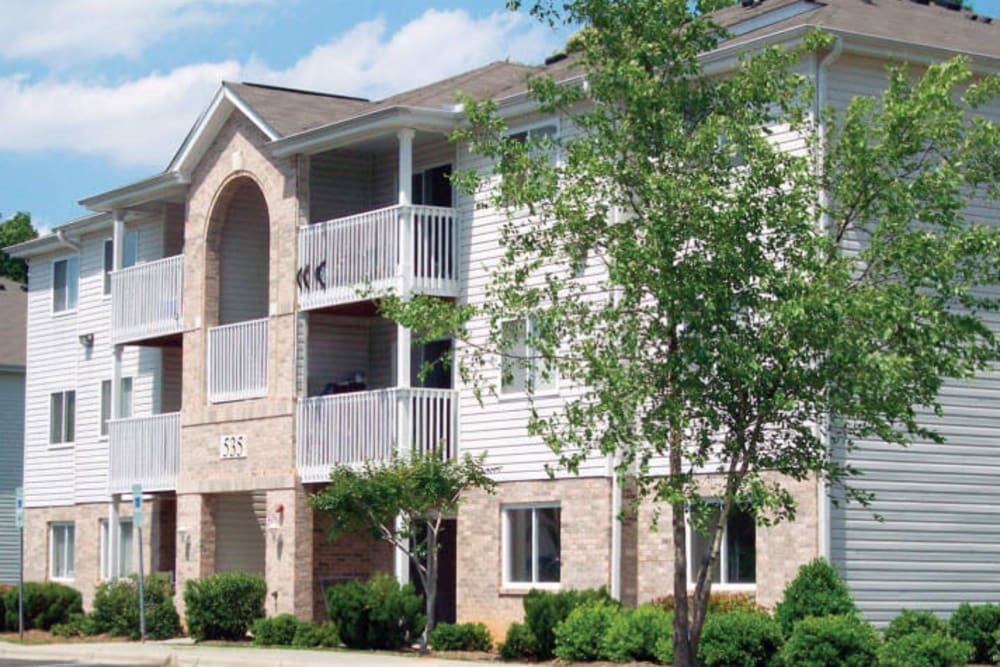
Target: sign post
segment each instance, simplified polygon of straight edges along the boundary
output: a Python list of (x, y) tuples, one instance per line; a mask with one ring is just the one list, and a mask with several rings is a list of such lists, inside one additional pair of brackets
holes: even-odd
[(138, 550), (138, 585), (139, 601), (140, 623), (140, 633), (141, 641), (145, 643), (146, 637), (146, 625), (144, 591), (143, 537), (142, 536), (143, 519), (142, 496), (142, 489), (141, 484), (134, 484), (132, 487), (133, 509), (133, 525), (137, 528)]
[(23, 558), (24, 508), (23, 487), (17, 487), (15, 491), (15, 525), (18, 530), (19, 540), (18, 586), (18, 625), (19, 639), (23, 640), (24, 619), (23, 610)]

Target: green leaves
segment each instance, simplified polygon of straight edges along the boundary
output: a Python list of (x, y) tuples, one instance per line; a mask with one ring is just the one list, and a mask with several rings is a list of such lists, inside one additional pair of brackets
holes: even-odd
[(31, 222), (30, 214), (23, 212), (19, 212), (0, 223), (0, 276), (4, 276), (25, 284), (27, 280), (27, 266), (24, 260), (14, 259), (8, 256), (3, 250), (7, 246), (35, 239), (38, 235)]

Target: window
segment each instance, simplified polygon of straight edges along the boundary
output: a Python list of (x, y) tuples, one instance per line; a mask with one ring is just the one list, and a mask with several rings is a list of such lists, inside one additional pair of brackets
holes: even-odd
[(105, 581), (116, 578), (128, 576), (134, 572), (133, 559), (133, 524), (131, 519), (123, 519), (119, 521), (119, 536), (117, 568), (112, 572), (114, 565), (111, 561), (112, 550), (110, 530), (108, 521), (101, 519), (100, 524), (100, 578)]
[(75, 436), (75, 391), (66, 391), (50, 394), (50, 444), (56, 444), (73, 443)]
[(556, 389), (556, 371), (546, 360), (542, 359), (532, 343), (538, 324), (533, 318), (507, 321), (502, 326), (503, 353), (501, 363), (501, 394), (518, 394), (528, 392), (550, 391)]
[(558, 127), (555, 123), (550, 123), (524, 129), (519, 131), (510, 133), (509, 138), (520, 143), (525, 143), (529, 141), (538, 142), (546, 140), (554, 140), (558, 133)]
[(79, 268), (79, 259), (76, 255), (53, 263), (53, 299), (52, 308), (53, 312), (59, 312), (76, 309), (78, 300)]
[[(111, 418), (111, 406), (112, 398), (111, 394), (112, 380), (104, 380), (101, 385), (101, 418), (100, 435), (105, 437), (108, 433), (108, 422)], [(133, 379), (130, 377), (121, 378), (121, 392), (119, 406), (118, 418), (122, 419), (131, 417), (132, 413), (132, 395)]]
[(49, 527), (50, 549), (50, 568), (49, 573), (51, 579), (71, 579), (74, 575), (74, 553), (75, 531), (74, 523), (52, 523)]
[[(727, 522), (723, 529), (723, 537), (719, 557), (714, 564), (710, 575), (712, 583), (722, 585), (751, 585), (756, 583), (756, 557), (755, 540), (756, 526), (754, 518), (750, 513), (737, 505), (731, 511)], [(693, 585), (701, 560), (708, 557), (712, 542), (689, 523), (688, 556), (688, 580)], [(705, 510), (717, 516), (721, 506), (717, 500), (707, 503)], [(705, 523), (710, 524), (714, 516), (705, 516)], [(692, 514), (692, 519), (700, 518)]]
[[(138, 246), (138, 232), (134, 230), (125, 232), (124, 240), (122, 268), (127, 268), (136, 264), (137, 260)], [(103, 293), (106, 295), (110, 294), (111, 288), (110, 274), (114, 266), (114, 254), (113, 239), (108, 239), (104, 241), (103, 276)]]
[(556, 584), (560, 582), (561, 562), (560, 507), (554, 504), (523, 507), (508, 507), (503, 510), (504, 584)]

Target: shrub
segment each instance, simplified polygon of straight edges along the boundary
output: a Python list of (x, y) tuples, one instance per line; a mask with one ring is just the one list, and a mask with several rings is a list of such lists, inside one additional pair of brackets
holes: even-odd
[(554, 629), (561, 622), (565, 620), (576, 607), (599, 600), (612, 601), (604, 587), (599, 589), (569, 590), (554, 592), (532, 590), (522, 599), (525, 612), (525, 622), (530, 629), (535, 639), (535, 656), (542, 660), (549, 660), (554, 656), (555, 638)]
[[(54, 625), (67, 623), (72, 615), (82, 613), (82, 598), (80, 592), (65, 585), (53, 582), (25, 582), (23, 590), (24, 624), (25, 629), (34, 628), (48, 630)], [(5, 626), (15, 630), (18, 626), (18, 595), (16, 586), (4, 591)]]
[(769, 614), (757, 612), (733, 611), (728, 613), (714, 614), (707, 617), (701, 636), (698, 654), (699, 661), (707, 667), (767, 667), (782, 648), (783, 636), (779, 624)]
[(432, 649), (440, 651), (481, 651), (486, 652), (491, 650), (493, 643), (490, 633), (486, 626), (481, 623), (472, 623), (454, 624), (442, 623), (435, 626), (429, 637), (429, 643)]
[(341, 642), (337, 628), (333, 623), (329, 621), (317, 624), (303, 622), (299, 624), (291, 643), (292, 646), (302, 648), (334, 648), (340, 646)]
[[(133, 640), (140, 638), (140, 632), (137, 576), (100, 584), (97, 589), (90, 618), (96, 633), (105, 632), (113, 636), (125, 636)], [(152, 575), (145, 578), (144, 593), (147, 637), (154, 639), (166, 639), (180, 635), (179, 618), (173, 604), (171, 586), (168, 578), (162, 575)]]
[(266, 646), (276, 645), (285, 646), (291, 645), (301, 623), (293, 614), (285, 613), (273, 617), (258, 619), (252, 625), (253, 642), (255, 645)]
[(879, 640), (873, 628), (855, 615), (808, 617), (798, 621), (781, 654), (785, 665), (797, 667), (870, 667), (876, 663)]
[(184, 598), (186, 606), (186, 619), (190, 635), (198, 640), (209, 639), (243, 639), (254, 620), (264, 617), (264, 606), (266, 587), (263, 577), (239, 572), (222, 573), (199, 579), (188, 580), (185, 585)]
[(413, 641), (423, 630), (425, 619), (421, 612), (423, 602), (410, 583), (401, 587), (393, 576), (385, 574), (377, 574), (365, 584), (350, 582), (330, 588), (327, 594), (329, 617), (339, 630), (341, 639), (345, 645), (351, 648), (374, 649), (397, 649)]
[(567, 618), (554, 628), (555, 642), (554, 655), (564, 661), (592, 661), (604, 657), (602, 647), (605, 635), (611, 625), (623, 612), (618, 606), (603, 600), (598, 600), (587, 604), (576, 607)]
[(66, 623), (58, 623), (53, 625), (49, 630), (53, 635), (68, 638), (73, 637), (92, 636), (100, 633), (94, 624), (91, 616), (81, 613), (74, 613), (69, 618)]
[[(756, 612), (766, 612), (765, 608), (757, 604), (753, 596), (748, 593), (722, 592), (710, 594), (707, 610), (707, 614), (726, 613), (733, 611)], [(667, 595), (654, 600), (652, 604), (670, 612), (674, 612), (674, 595)]]
[(890, 622), (884, 633), (884, 638), (887, 642), (892, 641), (913, 633), (928, 634), (947, 634), (948, 628), (946, 623), (929, 611), (904, 610)]
[(529, 659), (537, 657), (536, 639), (528, 626), (522, 623), (512, 623), (509, 627), (504, 641), (498, 648), (501, 658), (508, 660)]
[(990, 658), (994, 643), (993, 635), (1000, 627), (1000, 605), (987, 604), (979, 605), (972, 605), (968, 603), (962, 603), (950, 618), (949, 625), (951, 635), (974, 646), (973, 662), (987, 662)]
[(958, 667), (966, 665), (973, 653), (973, 647), (968, 643), (940, 632), (927, 632), (919, 628), (917, 631), (897, 637), (883, 645), (878, 654), (878, 667)]
[(672, 634), (660, 637), (656, 642), (654, 646), (654, 661), (659, 664), (666, 665), (674, 665), (674, 648)]
[(785, 588), (782, 599), (775, 607), (775, 616), (786, 638), (790, 635), (796, 623), (809, 616), (818, 617), (836, 615), (849, 615), (856, 614), (856, 607), (848, 591), (833, 566), (821, 557), (801, 567), (795, 579)]
[(603, 638), (602, 652), (605, 658), (617, 662), (640, 661), (656, 661), (656, 643), (661, 637), (673, 635), (673, 614), (653, 605), (643, 605), (634, 610), (625, 609), (613, 619)]

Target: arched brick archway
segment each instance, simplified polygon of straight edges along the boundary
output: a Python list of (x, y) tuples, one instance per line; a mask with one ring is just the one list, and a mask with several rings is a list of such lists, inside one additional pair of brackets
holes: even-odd
[(260, 188), (250, 176), (238, 176), (225, 184), (216, 199), (209, 221), (206, 242), (206, 284), (205, 319), (208, 327), (261, 318), (268, 316), (270, 248), (270, 218), (266, 201)]

